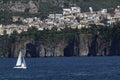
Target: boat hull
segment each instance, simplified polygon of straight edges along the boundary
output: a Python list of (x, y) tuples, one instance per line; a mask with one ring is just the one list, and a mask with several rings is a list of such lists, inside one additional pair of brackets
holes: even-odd
[(16, 66), (12, 68), (16, 69), (27, 69), (27, 67), (23, 67)]

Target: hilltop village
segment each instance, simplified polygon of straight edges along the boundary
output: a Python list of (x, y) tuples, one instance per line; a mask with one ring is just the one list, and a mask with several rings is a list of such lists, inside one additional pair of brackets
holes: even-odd
[(19, 24), (8, 24), (6, 25), (0, 24), (0, 35), (4, 35), (4, 31), (6, 30), (6, 33), (10, 35), (15, 29), (18, 33), (21, 33), (23, 31), (27, 31), (27, 29), (31, 27), (35, 27), (39, 29), (37, 30), (52, 29), (52, 27), (57, 27), (58, 30), (60, 30), (66, 27), (66, 26), (68, 27), (81, 29), (83, 27), (87, 27), (85, 28), (91, 27), (92, 24), (105, 26), (109, 26), (117, 22), (118, 21), (120, 21), (120, 6), (116, 6), (118, 7), (114, 9), (112, 7), (111, 12), (106, 9), (102, 9), (98, 11), (94, 11), (92, 7), (89, 7), (89, 12), (81, 12), (81, 8), (79, 7), (73, 7), (67, 8), (63, 8), (63, 10), (62, 14), (55, 13), (53, 14), (49, 14), (47, 19), (41, 20), (40, 18), (36, 17), (24, 18), (20, 16), (13, 16), (12, 18), (13, 22), (16, 22), (19, 21), (23, 23)]

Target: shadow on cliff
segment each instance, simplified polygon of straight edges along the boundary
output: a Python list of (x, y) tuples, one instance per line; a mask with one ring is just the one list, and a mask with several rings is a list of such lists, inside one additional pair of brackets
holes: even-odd
[(96, 55), (98, 51), (97, 50), (98, 42), (97, 41), (98, 35), (95, 35), (92, 39), (92, 41), (90, 45), (88, 47), (89, 49), (88, 56), (96, 56)]
[(33, 43), (30, 43), (26, 44), (26, 57), (37, 57), (38, 56), (37, 53), (36, 49), (36, 45), (32, 44)]
[(111, 56), (115, 55), (116, 56), (120, 56), (120, 34), (119, 36), (117, 35), (115, 36), (114, 36), (111, 43), (110, 52), (109, 56)]
[(70, 57), (68, 56), (73, 56), (74, 52), (74, 43), (71, 39), (71, 41), (69, 41), (67, 46), (65, 47), (64, 52), (64, 56)]
[(113, 56), (120, 56), (120, 22), (118, 22), (114, 25), (117, 26), (112, 28), (112, 33), (111, 42), (110, 51), (109, 55), (111, 56), (115, 55)]
[(73, 35), (71, 39), (69, 39), (68, 44), (64, 49), (64, 56), (70, 57), (71, 56), (78, 56), (79, 54), (79, 46), (80, 42), (79, 44), (80, 39), (79, 38), (79, 34), (75, 34), (74, 37)]

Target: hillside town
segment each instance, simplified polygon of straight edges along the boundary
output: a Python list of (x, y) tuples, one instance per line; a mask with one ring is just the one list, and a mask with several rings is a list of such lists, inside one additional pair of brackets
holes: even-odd
[(82, 12), (80, 7), (73, 7), (67, 8), (63, 8), (63, 10), (62, 14), (55, 13), (53, 14), (49, 14), (47, 19), (41, 20), (40, 18), (36, 17), (24, 18), (20, 16), (13, 16), (12, 18), (13, 22), (21, 21), (23, 23), (21, 24), (12, 24), (6, 25), (0, 24), (0, 35), (3, 35), (5, 30), (6, 30), (7, 34), (11, 35), (10, 34), (15, 30), (19, 33), (21, 33), (23, 31), (27, 31), (27, 29), (31, 27), (35, 27), (39, 29), (37, 30), (52, 29), (52, 27), (57, 27), (58, 30), (60, 30), (66, 27), (66, 26), (68, 27), (81, 29), (82, 27), (86, 27), (86, 28), (90, 27), (91, 24), (106, 26), (112, 25), (113, 24), (118, 21), (120, 21), (120, 6), (118, 6), (114, 9), (113, 10), (112, 8), (113, 12), (108, 12), (108, 10), (106, 9), (102, 9), (98, 11), (94, 11), (92, 7), (89, 7), (89, 12)]

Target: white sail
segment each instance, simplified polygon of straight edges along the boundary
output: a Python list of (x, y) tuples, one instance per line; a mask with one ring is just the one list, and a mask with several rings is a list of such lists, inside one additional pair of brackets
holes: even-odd
[(16, 66), (20, 66), (22, 63), (22, 56), (21, 51), (20, 51), (17, 61)]
[(26, 67), (26, 64), (24, 59), (23, 57), (23, 61), (21, 66), (24, 67)]

